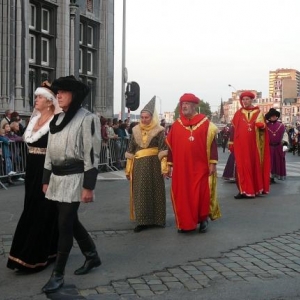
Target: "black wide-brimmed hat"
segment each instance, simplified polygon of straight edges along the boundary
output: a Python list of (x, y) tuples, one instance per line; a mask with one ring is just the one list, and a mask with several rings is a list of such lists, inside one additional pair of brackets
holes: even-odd
[(85, 98), (90, 92), (90, 88), (84, 83), (78, 80), (72, 75), (71, 76), (61, 77), (53, 81), (51, 88), (54, 93), (57, 94), (59, 90), (72, 92), (72, 100), (70, 105), (66, 112), (64, 117), (62, 121), (57, 126), (56, 123), (58, 115), (54, 117), (50, 123), (50, 133), (54, 134), (62, 130), (72, 119), (80, 108)]
[(78, 95), (80, 97), (78, 98), (83, 98), (82, 101), (83, 101), (85, 97), (89, 94), (90, 90), (90, 89), (86, 84), (81, 81), (76, 79), (75, 76), (71, 75), (70, 76), (62, 77), (59, 78), (54, 80), (51, 86), (52, 91), (53, 91), (56, 95), (59, 90), (69, 91), (74, 93)]
[(270, 108), (269, 112), (265, 115), (266, 120), (269, 120), (272, 116), (276, 116), (278, 119), (280, 116), (280, 112), (273, 108)]

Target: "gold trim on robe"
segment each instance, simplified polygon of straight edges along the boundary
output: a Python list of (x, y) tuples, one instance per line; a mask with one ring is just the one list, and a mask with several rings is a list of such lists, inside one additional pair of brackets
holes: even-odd
[[(209, 176), (210, 200), (210, 209), (209, 216), (211, 220), (215, 220), (221, 217), (221, 212), (219, 204), (217, 198), (217, 175), (216, 173)], [(218, 130), (217, 126), (210, 122), (209, 124), (207, 138), (207, 148), (208, 162), (211, 163), (217, 163), (217, 161), (211, 161), (210, 158), (210, 153), (211, 145), (218, 131)]]
[[(148, 148), (137, 151), (134, 156), (133, 159), (127, 159), (126, 168), (126, 175), (129, 175), (130, 177), (130, 220), (135, 220), (134, 210), (133, 195), (133, 182), (132, 173), (134, 164), (134, 160), (137, 159), (145, 157), (150, 156), (158, 155), (158, 147), (154, 147), (152, 148)], [(127, 167), (127, 163), (131, 164), (130, 167)], [(127, 174), (128, 170), (130, 173)]]

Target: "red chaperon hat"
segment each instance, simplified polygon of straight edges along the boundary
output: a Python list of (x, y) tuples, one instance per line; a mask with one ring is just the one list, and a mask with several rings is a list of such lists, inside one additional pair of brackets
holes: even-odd
[(200, 99), (193, 94), (189, 93), (186, 93), (180, 97), (180, 103), (185, 102), (190, 102), (194, 103), (199, 104), (200, 100)]
[(244, 99), (242, 98), (244, 97), (248, 97), (252, 99), (256, 98), (255, 97), (255, 94), (249, 91), (246, 91), (240, 94), (240, 100)]

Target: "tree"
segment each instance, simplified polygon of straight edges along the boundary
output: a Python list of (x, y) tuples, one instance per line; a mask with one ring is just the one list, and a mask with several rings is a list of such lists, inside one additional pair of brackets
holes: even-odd
[[(205, 115), (209, 118), (210, 118), (212, 114), (211, 110), (210, 105), (208, 102), (204, 102), (202, 99), (199, 104), (198, 106), (197, 104), (196, 110), (201, 113)], [(175, 111), (174, 120), (176, 120), (179, 116), (179, 102), (176, 107), (174, 113)]]

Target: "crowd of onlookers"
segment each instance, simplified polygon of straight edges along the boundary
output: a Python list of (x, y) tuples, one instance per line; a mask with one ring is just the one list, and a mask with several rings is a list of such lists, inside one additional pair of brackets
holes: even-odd
[(299, 153), (300, 147), (300, 123), (296, 123), (296, 125), (295, 126), (289, 125), (291, 126), (286, 126), (286, 133), (288, 141), (289, 151), (290, 152), (292, 152), (294, 156), (297, 152), (299, 157), (300, 155), (300, 151)]
[[(21, 122), (23, 122), (18, 112), (10, 110), (6, 110), (0, 124), (0, 140), (1, 144), (0, 151), (0, 176), (7, 176), (6, 180), (8, 184), (13, 185), (14, 183), (12, 179), (14, 175), (21, 171), (22, 167), (25, 162), (22, 161), (24, 149), (21, 143), (17, 143), (23, 141), (22, 137), (25, 129)], [(16, 179), (23, 182), (23, 177), (19, 176)]]

